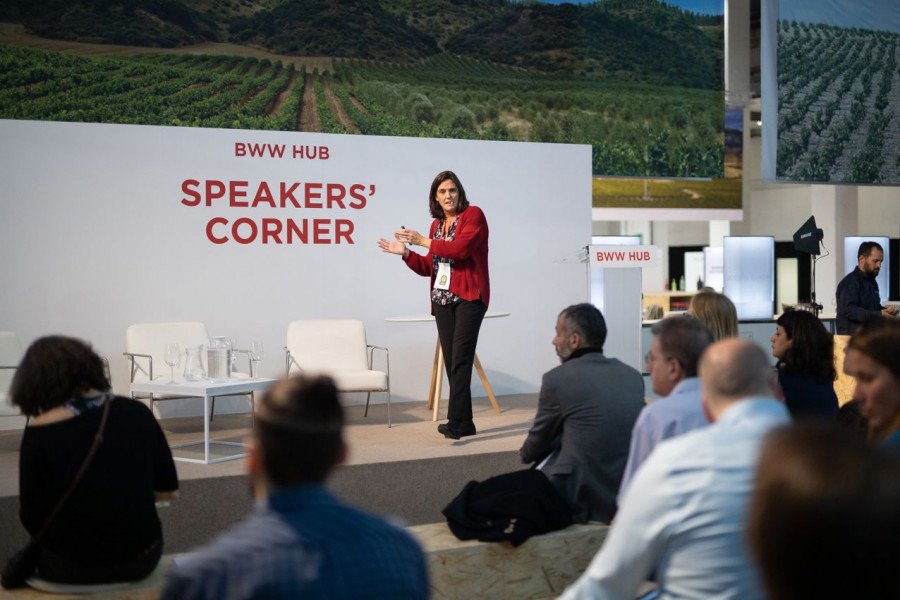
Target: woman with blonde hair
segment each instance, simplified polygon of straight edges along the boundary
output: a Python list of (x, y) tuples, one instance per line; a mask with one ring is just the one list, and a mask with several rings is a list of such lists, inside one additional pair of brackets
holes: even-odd
[(735, 306), (727, 296), (714, 291), (702, 291), (693, 297), (688, 310), (688, 314), (703, 322), (713, 334), (714, 341), (728, 337), (736, 337), (738, 333), (738, 321)]

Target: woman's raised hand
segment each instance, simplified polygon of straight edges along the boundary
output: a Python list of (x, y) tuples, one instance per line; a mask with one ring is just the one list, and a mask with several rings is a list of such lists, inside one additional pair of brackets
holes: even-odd
[(423, 245), (423, 237), (417, 231), (408, 229), (403, 229), (394, 233), (395, 239), (403, 243), (408, 243), (421, 246)]
[(408, 251), (402, 242), (388, 240), (384, 238), (380, 238), (377, 242), (378, 246), (383, 252), (404, 255)]

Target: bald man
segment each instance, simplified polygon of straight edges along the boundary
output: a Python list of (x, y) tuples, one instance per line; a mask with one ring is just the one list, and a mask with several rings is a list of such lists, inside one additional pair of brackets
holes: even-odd
[(763, 592), (745, 541), (745, 519), (762, 437), (774, 428), (790, 422), (789, 413), (776, 398), (775, 375), (763, 350), (745, 339), (729, 338), (710, 345), (700, 360), (701, 399), (712, 425), (662, 442), (641, 466), (626, 493), (606, 541), (584, 574), (562, 595), (563, 600), (589, 599), (632, 600), (642, 583), (655, 573), (661, 599), (763, 599)]

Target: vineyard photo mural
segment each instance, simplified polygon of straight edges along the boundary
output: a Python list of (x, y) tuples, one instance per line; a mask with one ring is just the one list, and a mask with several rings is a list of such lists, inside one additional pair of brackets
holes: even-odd
[(579, 4), (500, 0), (68, 0), (7, 0), (0, 5), (0, 118), (316, 132), (351, 134), (591, 144), (594, 174), (651, 178), (722, 178), (724, 165), (723, 0), (604, 0)]
[(780, 0), (777, 7), (777, 152), (775, 162), (775, 180), (802, 182), (898, 185), (900, 179), (900, 3), (880, 0), (859, 0), (852, 2), (829, 0)]

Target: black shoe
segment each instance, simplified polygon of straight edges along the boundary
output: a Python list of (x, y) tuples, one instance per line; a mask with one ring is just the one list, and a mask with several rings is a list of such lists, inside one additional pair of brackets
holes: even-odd
[(475, 435), (477, 433), (476, 428), (473, 421), (469, 420), (470, 421), (462, 421), (457, 431), (460, 437), (469, 436)]
[(473, 421), (461, 421), (451, 420), (446, 423), (438, 426), (438, 432), (442, 434), (447, 438), (457, 440), (464, 436), (475, 435), (477, 432)]
[(455, 420), (451, 420), (446, 423), (441, 424), (437, 427), (437, 431), (445, 436), (445, 437), (453, 439), (460, 439), (456, 432), (461, 422)]

